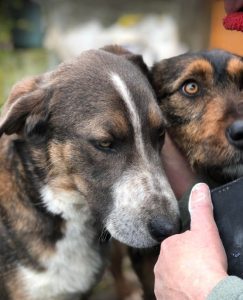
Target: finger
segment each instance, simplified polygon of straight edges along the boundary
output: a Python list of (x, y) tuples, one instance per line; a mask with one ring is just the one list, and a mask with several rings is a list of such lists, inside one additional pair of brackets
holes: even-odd
[(203, 183), (199, 183), (194, 186), (191, 192), (190, 198), (189, 201), (189, 209), (191, 217), (191, 230), (194, 231), (202, 231), (206, 233), (210, 230), (217, 230), (217, 228), (214, 219), (213, 213), (213, 209), (210, 192), (208, 187), (207, 185)]

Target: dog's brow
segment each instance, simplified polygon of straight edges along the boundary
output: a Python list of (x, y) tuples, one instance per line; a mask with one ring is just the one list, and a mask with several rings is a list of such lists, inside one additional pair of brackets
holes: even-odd
[(243, 71), (243, 62), (236, 58), (232, 58), (234, 59), (230, 59), (227, 65), (227, 72), (232, 76), (239, 76)]
[(206, 75), (208, 79), (212, 79), (213, 77), (213, 68), (209, 61), (205, 60), (207, 59), (197, 59), (188, 64), (184, 69), (182, 75), (174, 81), (173, 86), (176, 86), (181, 85), (184, 80), (189, 79), (194, 79), (189, 77), (198, 76), (204, 76)]
[(117, 112), (111, 112), (110, 117), (111, 115), (111, 118), (109, 124), (110, 127), (112, 131), (114, 131), (118, 136), (120, 135), (124, 135), (128, 134), (129, 128), (127, 121), (123, 115), (121, 113)]
[(122, 99), (124, 101), (129, 113), (132, 126), (133, 126), (135, 139), (138, 151), (139, 151), (143, 158), (147, 160), (146, 158), (144, 145), (143, 141), (141, 123), (137, 109), (134, 102), (132, 98), (132, 96), (126, 84), (117, 73), (111, 73), (111, 78), (115, 88), (117, 92), (118, 92)]
[(96, 136), (98, 138), (105, 138), (109, 139), (113, 135), (120, 138), (125, 136), (128, 135), (129, 131), (129, 125), (127, 121), (124, 113), (119, 111), (120, 110), (115, 110), (109, 109), (111, 110), (108, 110), (100, 116), (96, 116), (92, 118), (91, 118), (80, 127), (78, 127), (77, 131), (77, 135), (78, 135), (82, 136), (84, 131), (92, 133), (92, 135)]
[(200, 72), (209, 73), (213, 73), (213, 68), (209, 61), (208, 61), (204, 59), (197, 59), (189, 64), (185, 71), (189, 73), (192, 72)]

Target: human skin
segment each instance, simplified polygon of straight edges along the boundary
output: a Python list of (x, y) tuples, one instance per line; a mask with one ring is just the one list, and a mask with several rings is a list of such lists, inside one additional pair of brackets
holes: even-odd
[(168, 179), (177, 198), (180, 199), (185, 192), (196, 182), (196, 175), (185, 158), (181, 153), (167, 133), (166, 133), (165, 143), (162, 149), (162, 159), (163, 165)]
[(160, 255), (155, 267), (155, 293), (157, 300), (204, 300), (217, 283), (227, 276), (227, 261), (226, 256), (213, 216), (213, 209), (209, 189), (205, 183), (199, 183), (192, 190), (189, 202), (189, 209), (191, 216), (191, 228), (186, 232), (172, 236), (162, 242)]
[(224, 0), (224, 2), (225, 10), (227, 14), (232, 13), (238, 11), (243, 8), (243, 0)]

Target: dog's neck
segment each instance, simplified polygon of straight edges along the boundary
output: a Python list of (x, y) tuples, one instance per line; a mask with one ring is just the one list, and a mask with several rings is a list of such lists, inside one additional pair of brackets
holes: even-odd
[(48, 154), (45, 150), (45, 145), (37, 147), (21, 139), (4, 136), (0, 142), (0, 179), (5, 178), (5, 185), (12, 185), (3, 195), (4, 188), (0, 190), (0, 226), (2, 209), (5, 205), (9, 224), (5, 226), (14, 233), (13, 240), (9, 237), (10, 244), (18, 242), (19, 270), (21, 279), (26, 289), (30, 295), (35, 295), (37, 299), (49, 298), (69, 289), (79, 293), (84, 293), (93, 285), (100, 276), (103, 269), (108, 245), (100, 243), (101, 233), (94, 224), (88, 205), (83, 202), (76, 190), (64, 190), (61, 183), (57, 186), (53, 186), (45, 173), (47, 169), (48, 157), (44, 158)]
[[(1, 138), (0, 169), (1, 188), (0, 201), (0, 206), (5, 207), (10, 214), (12, 212), (6, 206), (15, 207), (20, 213), (24, 213), (26, 215), (25, 226), (23, 225), (23, 230), (28, 230), (28, 222), (31, 228), (36, 228), (36, 230), (48, 235), (48, 237), (43, 236), (43, 239), (48, 239), (52, 243), (62, 237), (61, 228), (63, 221), (60, 215), (49, 212), (46, 208), (42, 201), (40, 192), (45, 180), (44, 168), (40, 168), (37, 163), (37, 157), (34, 157), (33, 150), (30, 150), (30, 145), (25, 141), (15, 136), (13, 137), (4, 136)], [(34, 224), (31, 224), (31, 217), (34, 213), (37, 217)], [(48, 226), (48, 231), (43, 228)], [(13, 218), (15, 213), (14, 211), (13, 211)]]
[[(13, 157), (12, 161), (15, 161), (18, 167), (17, 168), (13, 168), (16, 173), (19, 172), (19, 168), (21, 171), (21, 175), (23, 180), (17, 182), (18, 186), (21, 185), (26, 194), (28, 198), (34, 205), (38, 203), (40, 205), (36, 205), (37, 209), (45, 211), (45, 208), (41, 204), (40, 193), (41, 187), (45, 184), (44, 181), (46, 176), (45, 171), (46, 170), (45, 166), (39, 167), (37, 161), (39, 156), (35, 157), (32, 152), (36, 150), (31, 149), (30, 145), (26, 142), (20, 139), (17, 139), (12, 141), (12, 143), (8, 146), (12, 147)], [(18, 179), (18, 176), (14, 177)]]

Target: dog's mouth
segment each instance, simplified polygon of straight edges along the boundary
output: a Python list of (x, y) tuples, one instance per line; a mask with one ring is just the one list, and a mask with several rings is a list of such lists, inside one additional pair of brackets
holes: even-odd
[(193, 162), (192, 166), (195, 171), (200, 175), (207, 180), (208, 178), (212, 183), (219, 184), (224, 184), (237, 179), (243, 176), (243, 152), (242, 150), (232, 146), (229, 141), (228, 145), (218, 149), (215, 152), (213, 151), (210, 152), (210, 148), (213, 149), (213, 145), (210, 145), (210, 147), (205, 146), (204, 153), (209, 153), (204, 155), (203, 160), (199, 161), (199, 160)]
[(243, 163), (239, 163), (237, 164), (233, 164), (223, 167), (212, 167), (207, 169), (207, 172), (210, 178), (212, 178), (212, 180), (218, 184), (225, 184), (229, 182), (237, 179), (243, 176)]
[(105, 228), (104, 228), (101, 233), (100, 238), (99, 237), (100, 244), (104, 244), (108, 243), (111, 239), (112, 237), (109, 231)]

